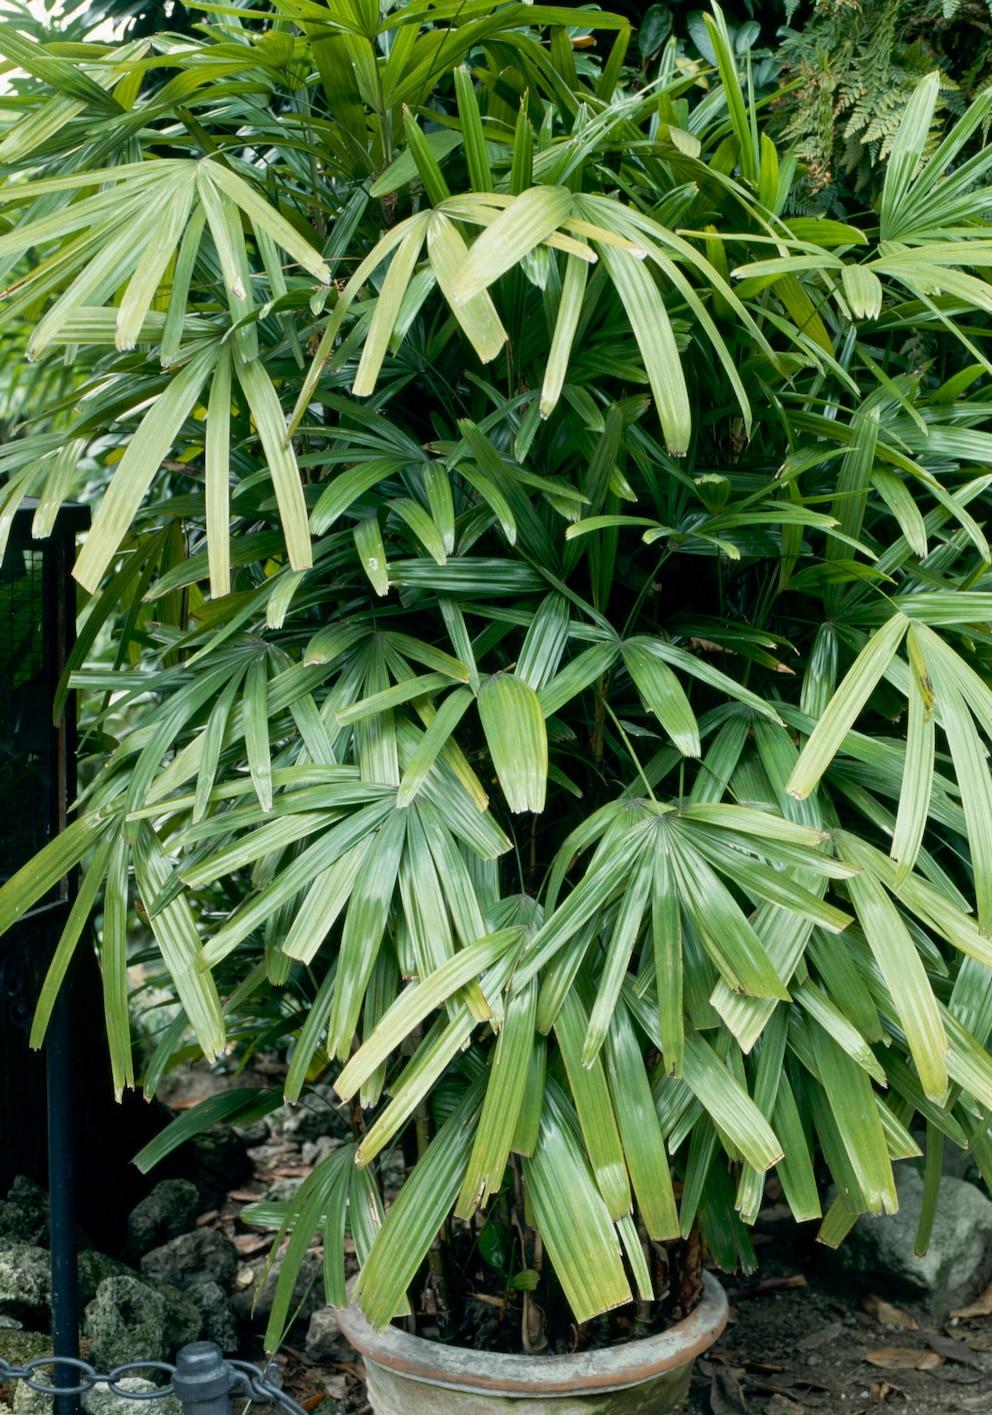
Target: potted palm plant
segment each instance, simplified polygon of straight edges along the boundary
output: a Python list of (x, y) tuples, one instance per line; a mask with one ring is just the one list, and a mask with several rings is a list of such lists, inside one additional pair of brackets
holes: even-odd
[[(791, 1211), (836, 1245), (860, 1215), (896, 1208), (892, 1159), (919, 1155), (913, 1124), (927, 1126), (925, 1243), (945, 1136), (992, 1178), (992, 971), (990, 553), (981, 512), (992, 448), (981, 315), (988, 311), (989, 228), (976, 195), (992, 162), (980, 139), (992, 102), (988, 92), (931, 152), (937, 77), (920, 82), (894, 142), (878, 211), (842, 223), (793, 213), (801, 166), (764, 131), (769, 97), (716, 6), (706, 22), (716, 65), (689, 60), (674, 40), (637, 72), (625, 68), (629, 26), (609, 14), (539, 5), (282, 0), (278, 15), (214, 4), (195, 38), (165, 34), (123, 45), (42, 43), (6, 25), (0, 49), (22, 76), (0, 138), (4, 322), (28, 331), (27, 356), (72, 365), (71, 395), (29, 410), (1, 453), (0, 532), (24, 496), (40, 495), (39, 531), (62, 499), (85, 491), (96, 513), (75, 570), (84, 606), (68, 681), (89, 694), (85, 788), (70, 828), (0, 889), (0, 928), (80, 862), (83, 878), (34, 1022), (36, 1043), (94, 908), (116, 1087), (135, 1084), (126, 995), (129, 926), (155, 941), (177, 1003), (139, 1080), (150, 1095), (176, 1058), (244, 1045), (289, 1045), (288, 1099), (331, 1081), (347, 1136), (281, 1210), (255, 1214), (292, 1233), (267, 1339), (282, 1337), (299, 1260), (319, 1230), (328, 1302), (346, 1308), (345, 1240), (361, 1265), (345, 1329), (368, 1356), (375, 1409), (421, 1409), (427, 1372), (487, 1410), (539, 1383), (571, 1411), (583, 1390), (612, 1411), (684, 1394), (691, 1355), (722, 1326), (722, 1299), (704, 1268), (753, 1264), (749, 1232), (773, 1166)], [(189, 1112), (139, 1158), (145, 1166), (209, 1120), (257, 1117), (283, 1096), (241, 1088)]]

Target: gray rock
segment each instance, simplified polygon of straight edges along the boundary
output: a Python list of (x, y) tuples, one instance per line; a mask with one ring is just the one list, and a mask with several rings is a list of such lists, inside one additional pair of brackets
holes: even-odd
[[(81, 1396), (81, 1406), (88, 1415), (136, 1415), (136, 1411), (143, 1409), (147, 1415), (183, 1415), (181, 1404), (176, 1397), (169, 1395), (155, 1401), (139, 1402), (111, 1391), (102, 1383)], [(33, 1391), (19, 1383), (16, 1388), (13, 1408), (17, 1415), (53, 1415), (54, 1402), (51, 1396)], [(137, 1376), (124, 1376), (117, 1383), (121, 1390), (138, 1393), (149, 1392), (157, 1388), (152, 1382)]]
[(134, 1208), (128, 1218), (129, 1248), (134, 1257), (139, 1257), (194, 1228), (199, 1204), (199, 1196), (195, 1185), (184, 1179), (167, 1179), (158, 1183), (149, 1195)]
[(213, 1282), (224, 1288), (231, 1288), (238, 1268), (237, 1253), (231, 1242), (215, 1229), (204, 1227), (181, 1235), (145, 1254), (140, 1261), (143, 1272), (162, 1281), (185, 1288), (204, 1282)]
[(202, 1321), (197, 1307), (190, 1299), (187, 1291), (149, 1275), (140, 1275), (119, 1261), (93, 1250), (84, 1250), (78, 1256), (80, 1307), (85, 1308), (95, 1297), (102, 1282), (109, 1277), (126, 1277), (135, 1279), (161, 1297), (165, 1305), (165, 1331), (167, 1344), (173, 1349), (187, 1342), (196, 1340), (200, 1333)]
[(335, 1134), (341, 1123), (333, 1106), (317, 1093), (309, 1092), (300, 1103), (283, 1105), (269, 1117), (270, 1130), (281, 1130), (282, 1135), (301, 1144), (305, 1141), (315, 1141), (321, 1136)]
[(992, 1275), (992, 1203), (974, 1185), (948, 1176), (941, 1178), (939, 1201), (929, 1249), (924, 1258), (915, 1257), (915, 1239), (922, 1209), (923, 1183), (914, 1166), (897, 1165), (895, 1169), (899, 1206), (897, 1214), (879, 1217), (861, 1216), (839, 1252), (840, 1261), (847, 1272), (875, 1284), (887, 1297), (900, 1293), (924, 1299), (934, 1317), (941, 1320), (951, 1308), (968, 1303), (984, 1289)]
[(166, 1328), (166, 1305), (163, 1295), (135, 1277), (117, 1276), (102, 1281), (95, 1297), (85, 1308), (83, 1328), (91, 1343), (91, 1360), (97, 1368), (106, 1371), (119, 1364), (139, 1360), (166, 1360), (171, 1353)]
[(177, 1152), (185, 1173), (196, 1186), (202, 1209), (218, 1208), (229, 1190), (237, 1187), (251, 1177), (253, 1168), (244, 1142), (231, 1126), (216, 1124), (194, 1137)]
[(138, 1276), (122, 1262), (94, 1250), (83, 1250), (78, 1255), (79, 1304), (81, 1309), (94, 1299), (101, 1283), (108, 1277), (125, 1276)]
[(263, 1144), (267, 1139), (269, 1134), (269, 1128), (264, 1118), (247, 1125), (232, 1125), (232, 1129), (242, 1142), (247, 1146)]
[[(5, 1329), (0, 1331), (0, 1356), (12, 1366), (24, 1366), (27, 1362), (48, 1355), (52, 1349), (52, 1336), (30, 1331), (16, 1331)], [(13, 1384), (13, 1408), (21, 1415), (52, 1415), (53, 1405), (51, 1398), (32, 1392), (20, 1382)], [(50, 1379), (51, 1372), (42, 1367), (40, 1374), (41, 1379)]]
[[(81, 1396), (81, 1404), (87, 1415), (133, 1415), (142, 1410), (148, 1415), (182, 1415), (182, 1407), (178, 1399), (171, 1395), (152, 1401), (138, 1401), (116, 1394), (102, 1384)], [(116, 1383), (121, 1390), (132, 1392), (149, 1392), (157, 1388), (152, 1382), (137, 1376), (125, 1376)]]
[[(949, 1140), (945, 1140), (942, 1150), (941, 1161), (942, 1174), (958, 1179), (964, 1179), (978, 1174), (973, 1155), (969, 1150), (961, 1148)], [(927, 1145), (926, 1129), (913, 1128), (912, 1134), (922, 1154), (926, 1155)]]
[[(259, 1287), (258, 1278), (263, 1270), (260, 1264), (256, 1269), (256, 1282), (235, 1293), (231, 1300), (232, 1307), (240, 1320), (264, 1323), (271, 1312), (277, 1283), (284, 1258), (278, 1257)], [(314, 1254), (305, 1254), (294, 1289), (290, 1310), (294, 1311), (302, 1303), (298, 1320), (307, 1321), (316, 1309), (325, 1305), (322, 1276), (322, 1263)]]
[[(33, 1390), (22, 1382), (16, 1382), (14, 1388), (13, 1409), (14, 1415), (53, 1415), (54, 1407), (54, 1401), (52, 1397), (41, 1392)], [(42, 1375), (45, 1379), (49, 1379), (49, 1373), (43, 1371)]]
[[(35, 1332), (21, 1331), (14, 1332), (8, 1329), (0, 1332), (0, 1356), (12, 1366), (23, 1366), (29, 1361), (51, 1354), (52, 1336)], [(13, 1409), (20, 1415), (53, 1415), (53, 1398), (32, 1391), (20, 1381), (13, 1384)], [(51, 1380), (51, 1371), (43, 1367), (39, 1373), (40, 1380)]]
[(50, 1254), (42, 1247), (0, 1238), (0, 1314), (31, 1324), (32, 1320), (45, 1315), (51, 1302)]
[(50, 1353), (52, 1349), (52, 1339), (50, 1335), (29, 1330), (6, 1328), (0, 1328), (0, 1358), (13, 1366), (23, 1366), (29, 1361)]
[(165, 1305), (165, 1321), (166, 1341), (171, 1353), (188, 1342), (197, 1340), (201, 1332), (202, 1320), (200, 1313), (187, 1291), (182, 1291), (173, 1285), (144, 1276), (141, 1281), (162, 1297)]
[(337, 1308), (326, 1306), (317, 1309), (311, 1316), (306, 1338), (305, 1349), (306, 1355), (316, 1363), (350, 1361), (357, 1359), (357, 1354), (340, 1330)]
[(47, 1247), (49, 1242), (49, 1215), (48, 1196), (42, 1188), (25, 1176), (16, 1176), (8, 1193), (7, 1199), (0, 1203), (0, 1236), (33, 1245)]
[(282, 1203), (292, 1200), (304, 1181), (303, 1176), (286, 1176), (274, 1180), (268, 1184), (266, 1192), (266, 1200), (271, 1202)]
[[(0, 1357), (11, 1365), (21, 1367), (33, 1360), (49, 1356), (52, 1350), (52, 1337), (42, 1332), (0, 1330)], [(33, 1391), (22, 1382), (13, 1382), (13, 1409), (19, 1415), (53, 1415), (54, 1405), (52, 1397)], [(52, 1381), (51, 1367), (44, 1366), (36, 1372), (38, 1379), (44, 1382)]]
[[(197, 1307), (201, 1320), (201, 1339), (215, 1342), (225, 1354), (236, 1354), (239, 1345), (237, 1320), (224, 1289), (215, 1282), (209, 1281), (192, 1285), (187, 1291), (188, 1299)], [(132, 1411), (126, 1415), (135, 1415)]]
[(321, 1163), (335, 1150), (341, 1146), (343, 1142), (338, 1137), (323, 1135), (315, 1141), (307, 1141), (303, 1143), (301, 1151), (303, 1163), (308, 1165), (315, 1166)]

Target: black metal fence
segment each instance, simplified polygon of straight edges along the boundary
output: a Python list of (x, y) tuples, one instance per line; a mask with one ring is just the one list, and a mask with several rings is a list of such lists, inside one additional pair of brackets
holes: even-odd
[[(16, 1368), (0, 1357), (0, 1382), (21, 1381), (33, 1391), (63, 1399), (80, 1397), (100, 1385), (124, 1399), (153, 1402), (174, 1395), (183, 1406), (183, 1415), (231, 1415), (232, 1397), (278, 1405), (288, 1415), (307, 1415), (301, 1406), (279, 1387), (266, 1371), (250, 1363), (225, 1358), (216, 1343), (203, 1341), (185, 1345), (177, 1353), (176, 1364), (154, 1361), (137, 1361), (123, 1364), (103, 1375), (81, 1358), (42, 1356)], [(147, 1392), (123, 1389), (118, 1383), (125, 1377), (146, 1372), (168, 1375), (168, 1382)], [(38, 1378), (46, 1368), (53, 1368), (52, 1383)]]

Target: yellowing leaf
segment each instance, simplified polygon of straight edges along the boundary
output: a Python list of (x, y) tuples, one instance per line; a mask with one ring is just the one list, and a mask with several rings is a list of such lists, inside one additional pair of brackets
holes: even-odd
[(520, 263), (527, 254), (558, 228), (571, 212), (572, 202), (571, 193), (563, 187), (538, 186), (530, 188), (519, 195), (478, 238), (470, 250), (467, 260), (455, 277), (453, 288), (457, 302), (465, 304), (481, 294), (503, 274)]
[(497, 775), (511, 811), (543, 812), (548, 772), (548, 746), (544, 715), (536, 693), (527, 683), (511, 674), (497, 674), (483, 684), (478, 697), (479, 714)]

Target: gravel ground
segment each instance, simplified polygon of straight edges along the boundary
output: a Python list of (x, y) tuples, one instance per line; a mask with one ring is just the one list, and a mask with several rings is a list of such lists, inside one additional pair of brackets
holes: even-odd
[(769, 1289), (765, 1268), (748, 1281), (726, 1280), (731, 1302), (731, 1322), (707, 1360), (698, 1362), (687, 1410), (715, 1415), (785, 1415), (808, 1411), (826, 1415), (865, 1415), (883, 1408), (913, 1415), (933, 1415), (950, 1410), (992, 1412), (992, 1315), (938, 1325), (922, 1307), (909, 1302), (878, 1306), (877, 1293), (864, 1300), (842, 1293), (822, 1279), (813, 1263), (805, 1272), (793, 1265), (782, 1275), (772, 1261), (772, 1284), (787, 1276), (805, 1285)]

